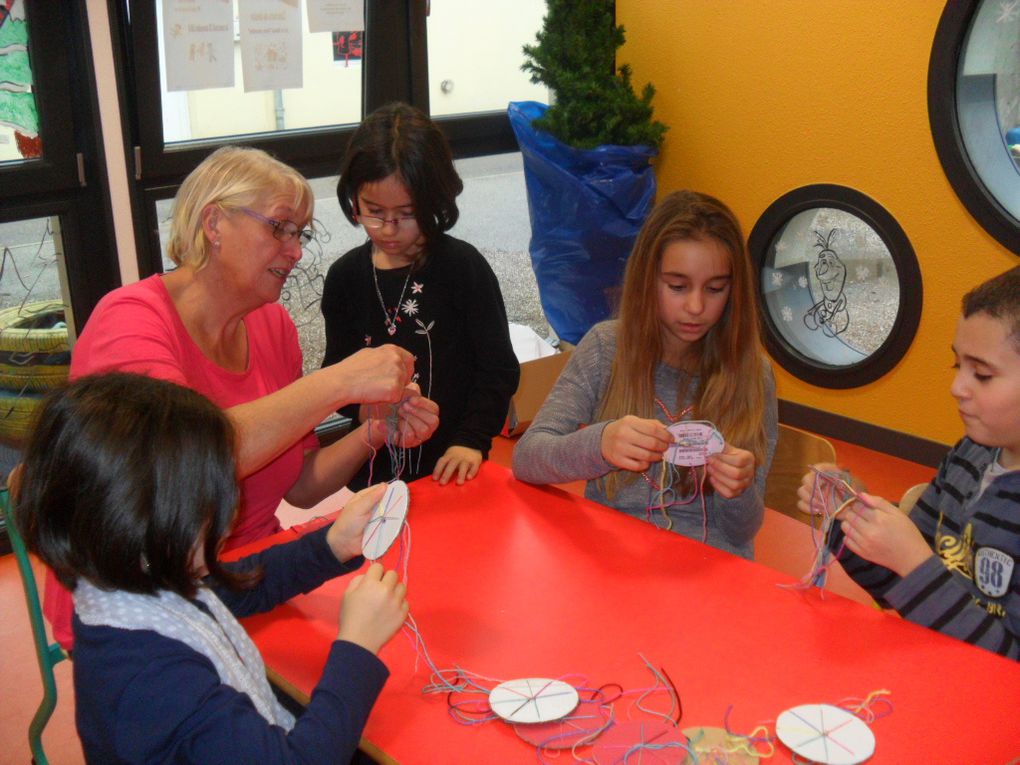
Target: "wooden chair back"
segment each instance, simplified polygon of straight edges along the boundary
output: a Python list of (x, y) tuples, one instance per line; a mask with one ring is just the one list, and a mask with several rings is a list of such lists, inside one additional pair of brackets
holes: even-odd
[(820, 463), (836, 463), (835, 447), (829, 441), (818, 435), (784, 424), (780, 424), (777, 444), (769, 472), (766, 478), (766, 488), (765, 505), (779, 512), (810, 524), (810, 517), (797, 509), (797, 491), (809, 465)]
[(920, 483), (912, 486), (905, 491), (898, 505), (899, 509), (903, 512), (908, 514), (916, 503), (923, 491), (928, 487), (929, 483)]

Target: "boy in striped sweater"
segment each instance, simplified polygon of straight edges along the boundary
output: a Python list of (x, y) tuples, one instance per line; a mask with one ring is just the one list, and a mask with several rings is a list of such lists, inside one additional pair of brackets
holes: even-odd
[[(966, 434), (946, 455), (935, 477), (907, 516), (882, 498), (864, 493), (842, 513), (829, 541), (847, 573), (883, 605), (894, 608), (906, 619), (1015, 659), (1020, 659), (1020, 510), (1020, 267), (1016, 267), (982, 284), (965, 295), (953, 345), (956, 372), (949, 392), (956, 400)], [(816, 513), (821, 492), (814, 491), (815, 472), (805, 475), (799, 493), (799, 509)], [(821, 470), (838, 469), (830, 465), (820, 465)]]

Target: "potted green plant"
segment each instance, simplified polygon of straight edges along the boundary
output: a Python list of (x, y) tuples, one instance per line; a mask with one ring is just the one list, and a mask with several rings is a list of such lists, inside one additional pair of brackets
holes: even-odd
[(522, 152), (532, 228), (530, 251), (544, 311), (557, 336), (575, 344), (591, 325), (608, 316), (634, 240), (655, 199), (655, 178), (650, 162), (661, 146), (667, 126), (653, 118), (653, 85), (646, 83), (640, 96), (635, 93), (628, 64), (617, 65), (616, 54), (625, 41), (625, 29), (615, 22), (613, 0), (547, 0), (547, 13), (534, 45), (524, 45), (525, 62), (522, 66), (533, 82), (545, 84), (552, 93), (552, 106), (531, 102), (511, 102), (508, 113)]

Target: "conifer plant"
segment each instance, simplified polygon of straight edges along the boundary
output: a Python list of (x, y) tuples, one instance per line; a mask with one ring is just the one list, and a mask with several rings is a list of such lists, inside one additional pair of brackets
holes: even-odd
[(616, 66), (616, 52), (625, 42), (625, 27), (615, 24), (615, 0), (547, 0), (547, 13), (534, 45), (525, 45), (522, 50), (527, 58), (521, 69), (530, 74), (531, 82), (545, 84), (555, 95), (546, 113), (532, 123), (534, 127), (548, 132), (564, 143), (579, 149), (591, 149), (604, 144), (649, 146), (659, 150), (668, 126), (653, 119), (652, 100), (656, 90), (650, 83), (646, 84), (640, 97), (634, 92), (630, 65)]

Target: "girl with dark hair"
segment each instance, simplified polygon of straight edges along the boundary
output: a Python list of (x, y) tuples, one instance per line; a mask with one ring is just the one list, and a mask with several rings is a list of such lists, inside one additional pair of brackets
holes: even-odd
[[(626, 267), (619, 319), (596, 324), (582, 339), (539, 413), (514, 449), (513, 467), (516, 477), (535, 484), (587, 480), (585, 496), (637, 517), (648, 518), (651, 508), (666, 513), (665, 525), (675, 531), (749, 558), (753, 556), (753, 539), (763, 520), (765, 479), (777, 437), (777, 407), (773, 375), (760, 343), (754, 273), (738, 220), (724, 203), (705, 194), (683, 191), (671, 193), (658, 203), (643, 226)], [(673, 440), (666, 425), (685, 419), (709, 421), (726, 441), (722, 452), (708, 456), (703, 484), (699, 486), (689, 471), (665, 471), (658, 466)], [(665, 476), (676, 477), (676, 484), (666, 485)]]
[[(351, 138), (342, 164), (337, 190), (340, 206), (350, 223), (363, 225), (369, 241), (343, 255), (328, 270), (321, 303), (326, 335), (324, 368), (364, 349), (394, 343), (415, 355), (415, 379), (425, 397), (439, 404), (440, 422), (432, 438), (410, 453), (380, 451), (349, 485), (356, 487), (398, 476), (406, 480), (429, 474), (441, 483), (472, 479), (502, 426), (519, 378), (519, 367), (510, 342), (506, 313), (496, 276), (478, 249), (446, 233), (459, 219), (456, 198), (464, 186), (455, 169), (448, 143), (436, 124), (419, 110), (399, 102), (380, 108), (367, 117)], [(341, 410), (358, 422), (379, 414), (378, 407), (350, 405)]]
[(43, 404), (22, 465), (11, 478), (15, 520), (30, 548), (74, 595), (74, 676), (77, 727), (88, 762), (348, 762), (354, 755), (366, 718), (389, 673), (375, 654), (401, 626), (408, 610), (403, 583), (376, 563), (350, 583), (340, 608), (340, 627), (318, 685), (305, 712), (297, 720), (273, 697), (259, 652), (234, 617), (258, 613), (362, 566), (361, 535), (383, 488), (371, 488), (353, 497), (331, 526), (233, 563), (221, 563), (217, 556), (236, 516), (239, 496), (236, 478), (237, 437), (229, 417), (203, 396), (176, 384), (138, 375), (119, 373), (84, 377), (51, 395)]

